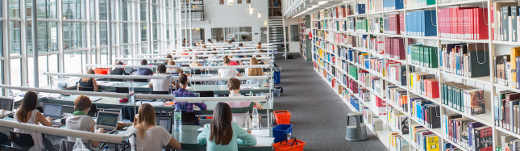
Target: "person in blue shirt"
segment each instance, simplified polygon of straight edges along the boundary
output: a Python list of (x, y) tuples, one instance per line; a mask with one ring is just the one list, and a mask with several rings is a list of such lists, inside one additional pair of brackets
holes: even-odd
[[(137, 70), (137, 74), (140, 75), (152, 75), (155, 73), (149, 68), (138, 68)], [(147, 60), (143, 59), (142, 61), (141, 59), (141, 65), (148, 65), (148, 64)]]
[(198, 143), (202, 145), (207, 144), (206, 149), (208, 151), (238, 151), (238, 145), (246, 145), (250, 146), (258, 144), (255, 137), (243, 129), (235, 123), (232, 123), (232, 114), (230, 106), (226, 103), (222, 102), (219, 102), (214, 109), (213, 118), (210, 124), (204, 125), (203, 130), (198, 136), (197, 139)]

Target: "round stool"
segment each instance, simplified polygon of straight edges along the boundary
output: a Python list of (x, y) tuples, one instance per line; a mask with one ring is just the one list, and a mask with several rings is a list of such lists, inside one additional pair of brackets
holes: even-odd
[[(366, 126), (363, 122), (363, 113), (359, 112), (351, 112), (347, 114), (347, 118), (346, 135), (345, 139), (349, 141), (360, 141), (367, 140), (368, 138), (367, 133)], [(351, 124), (350, 121), (351, 117), (355, 119), (355, 124)]]

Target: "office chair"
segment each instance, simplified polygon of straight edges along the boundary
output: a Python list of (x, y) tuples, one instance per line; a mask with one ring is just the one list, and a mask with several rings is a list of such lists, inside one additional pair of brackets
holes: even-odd
[(212, 91), (197, 91), (195, 92), (199, 94), (199, 97), (214, 97), (214, 92)]
[(29, 134), (13, 132), (14, 131), (10, 131), (11, 140), (13, 147), (17, 148), (21, 150), (28, 150), (32, 147), (34, 146), (34, 142), (31, 135)]
[[(73, 151), (74, 146), (76, 142), (74, 141), (70, 141), (63, 139), (61, 141), (60, 147), (60, 151)], [(86, 147), (90, 149), (89, 146), (90, 148), (90, 144), (88, 143), (83, 143), (85, 146)]]
[(92, 87), (79, 87), (79, 91), (94, 91), (94, 88)]
[(128, 87), (116, 87), (116, 88), (115, 92), (118, 93), (129, 93), (129, 91)]
[(151, 94), (169, 94), (169, 91), (151, 91), (150, 95)]
[(88, 113), (87, 114), (87, 115), (92, 117), (96, 117), (96, 115), (98, 112), (97, 105), (93, 103), (92, 103), (90, 107), (90, 109)]

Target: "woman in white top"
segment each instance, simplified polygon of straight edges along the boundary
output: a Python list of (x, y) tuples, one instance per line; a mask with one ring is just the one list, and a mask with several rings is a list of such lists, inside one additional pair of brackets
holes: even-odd
[[(237, 76), (239, 77), (242, 76), (236, 69), (231, 68), (229, 69), (219, 69), (218, 71), (219, 77), (229, 78)], [(223, 61), (224, 66), (230, 66), (231, 61), (228, 56), (224, 56)]]
[[(178, 68), (168, 68), (166, 72), (167, 73), (181, 73), (183, 72), (182, 69)], [(173, 66), (175, 65), (175, 61), (171, 60), (170, 60), (167, 65), (169, 66)]]
[[(84, 95), (79, 95), (74, 102), (74, 110), (73, 115), (66, 118), (66, 123), (65, 125), (67, 129), (92, 132), (102, 133), (106, 133), (106, 132), (103, 128), (99, 128), (98, 131), (95, 131), (95, 125), (96, 123), (93, 118), (87, 115), (90, 109), (91, 104), (92, 106), (92, 102), (88, 97)], [(90, 143), (93, 149), (98, 147), (100, 142), (92, 140), (82, 139), (83, 143)], [(76, 141), (76, 137), (67, 137), (69, 141), (74, 142)]]
[[(149, 87), (153, 88), (153, 91), (169, 91), (170, 81), (170, 79), (165, 78), (163, 79), (151, 79), (149, 85)], [(166, 66), (162, 64), (159, 64), (157, 68), (157, 73), (156, 73), (152, 76), (166, 76)]]
[(133, 151), (161, 151), (164, 146), (168, 145), (175, 149), (181, 149), (181, 144), (162, 126), (156, 126), (156, 120), (154, 108), (148, 103), (145, 103), (139, 107), (138, 115), (135, 116), (134, 123), (135, 127), (128, 128), (128, 132), (135, 133), (134, 137), (130, 137), (129, 140)]
[[(21, 105), (14, 116), (14, 120), (17, 122), (32, 124), (36, 124), (37, 125), (41, 124), (45, 126), (52, 126), (52, 119), (49, 117), (45, 118), (37, 109), (38, 99), (38, 95), (33, 91), (27, 91), (24, 96)], [(41, 150), (58, 151), (47, 138), (43, 137), (41, 133), (39, 132), (14, 128), (14, 132), (20, 133), (31, 134), (34, 144), (35, 145), (28, 150), (30, 151), (43, 151)]]

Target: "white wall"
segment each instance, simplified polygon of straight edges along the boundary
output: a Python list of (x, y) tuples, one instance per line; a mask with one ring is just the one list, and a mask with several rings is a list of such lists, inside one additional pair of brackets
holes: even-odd
[[(204, 0), (204, 13), (205, 17), (204, 21), (192, 21), (192, 28), (205, 28), (205, 36), (206, 40), (211, 37), (211, 28), (232, 27), (252, 27), (252, 40), (256, 42), (260, 41), (261, 36), (260, 29), (262, 27), (268, 27), (263, 23), (268, 21), (268, 2), (264, 0), (252, 0), (251, 3), (253, 6), (253, 8), (258, 8), (254, 11), (253, 15), (249, 15), (248, 10), (244, 10), (249, 7), (249, 4), (245, 3), (245, 0), (243, 0), (243, 4), (225, 5), (220, 5), (218, 0)], [(262, 16), (259, 18), (257, 17), (258, 11), (261, 11)], [(181, 25), (184, 26), (184, 24)]]

